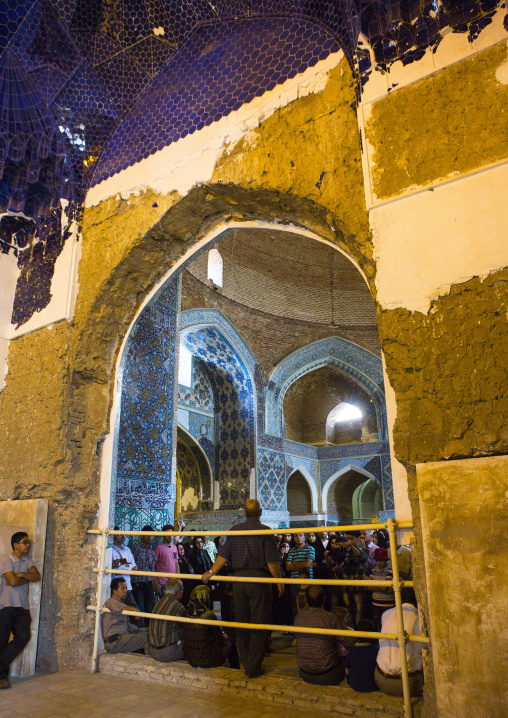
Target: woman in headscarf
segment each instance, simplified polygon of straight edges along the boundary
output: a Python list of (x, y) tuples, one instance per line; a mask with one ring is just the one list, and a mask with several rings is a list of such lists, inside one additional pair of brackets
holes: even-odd
[[(177, 543), (178, 561), (181, 574), (194, 574), (194, 570), (188, 559), (185, 555), (185, 549), (182, 543)], [(195, 582), (188, 579), (181, 579), (184, 586), (184, 592), (181, 601), (182, 605), (186, 607), (188, 603), (192, 589), (195, 584)]]
[[(191, 666), (205, 668), (221, 666), (229, 657), (231, 649), (231, 642), (223, 632), (219, 626), (196, 624), (184, 624), (183, 637), (184, 657)], [(209, 620), (218, 620), (212, 609), (211, 593), (207, 585), (201, 584), (192, 590), (187, 610), (187, 617), (192, 618), (197, 618)]]
[(315, 552), (315, 563), (319, 564), (323, 561), (324, 557), (324, 552), (325, 550), (322, 542), (319, 536), (315, 533), (312, 532), (308, 534), (308, 544), (314, 548)]

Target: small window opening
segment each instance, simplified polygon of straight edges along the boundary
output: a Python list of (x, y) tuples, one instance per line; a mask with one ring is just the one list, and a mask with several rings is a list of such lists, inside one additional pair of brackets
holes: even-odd
[(216, 286), (223, 287), (223, 260), (221, 255), (217, 249), (213, 248), (208, 252), (208, 279), (212, 281)]
[(346, 402), (342, 402), (333, 409), (328, 416), (327, 421), (327, 425), (347, 422), (362, 418), (362, 412), (356, 407)]
[(178, 376), (178, 383), (187, 387), (191, 387), (192, 383), (192, 352), (180, 341), (179, 363)]

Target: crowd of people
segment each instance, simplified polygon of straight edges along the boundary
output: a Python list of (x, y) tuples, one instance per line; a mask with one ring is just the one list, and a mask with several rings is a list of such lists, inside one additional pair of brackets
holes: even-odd
[[(391, 587), (368, 586), (371, 580), (392, 580), (387, 531), (349, 531), (344, 534), (328, 533), (324, 527), (319, 533), (286, 532), (273, 535), (218, 537), (213, 541), (208, 537), (166, 537), (155, 545), (151, 535), (144, 536), (131, 550), (124, 542), (124, 535), (115, 534), (111, 565), (120, 572), (111, 583), (111, 597), (105, 604), (110, 612), (103, 615), (102, 631), (106, 650), (112, 653), (136, 651), (145, 652), (158, 661), (186, 660), (194, 667), (215, 667), (228, 663), (233, 668), (243, 667), (247, 677), (254, 678), (264, 673), (261, 662), (270, 648), (267, 632), (193, 623), (161, 620), (147, 617), (134, 619), (121, 613), (126, 607), (148, 614), (215, 620), (214, 602), (219, 601), (222, 620), (246, 623), (271, 623), (286, 627), (294, 626), (327, 628), (351, 631), (397, 633), (394, 593)], [(392, 695), (402, 695), (400, 653), (397, 641), (318, 634), (297, 633), (295, 640), (299, 673), (304, 681), (325, 685), (337, 684), (345, 679), (354, 690), (364, 692), (379, 690)], [(411, 642), (406, 645), (411, 693), (418, 696), (423, 684), (421, 644)], [(413, 589), (403, 589), (403, 615), (406, 632), (418, 635), (420, 628)], [(245, 520), (231, 530), (269, 529), (260, 522), (261, 511), (258, 501), (248, 501), (245, 508)], [(285, 586), (280, 583), (212, 581), (216, 574), (250, 577), (297, 578), (302, 582)], [(397, 546), (397, 562), (401, 578), (410, 580), (412, 576), (411, 546)], [(122, 569), (185, 574), (185, 579), (121, 575)], [(352, 579), (363, 582), (358, 586), (332, 586), (307, 583), (309, 579)], [(174, 531), (173, 526), (165, 525), (162, 531)], [(184, 526), (180, 521), (177, 530), (183, 531)], [(154, 531), (149, 525), (143, 531)]]

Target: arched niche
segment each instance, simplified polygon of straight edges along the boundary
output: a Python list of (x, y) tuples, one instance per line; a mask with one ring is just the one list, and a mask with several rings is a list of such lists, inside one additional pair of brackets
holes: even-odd
[(379, 512), (383, 509), (381, 488), (377, 480), (373, 479), (367, 479), (355, 489), (352, 499), (353, 515), (353, 522), (363, 522), (367, 523), (378, 520)]
[(334, 367), (366, 392), (374, 403), (379, 436), (379, 440), (386, 440), (388, 436), (382, 362), (378, 356), (354, 343), (338, 337), (330, 337), (310, 344), (292, 353), (277, 365), (270, 376), (265, 394), (265, 429), (267, 434), (279, 437), (283, 436), (283, 409), (286, 392), (299, 378), (322, 367), (329, 366)]
[(293, 470), (289, 476), (286, 484), (287, 510), (293, 515), (303, 515), (318, 512), (318, 492), (315, 482), (304, 465), (300, 465)]
[(357, 515), (360, 509), (361, 492), (357, 493), (354, 501), (355, 492), (364, 484), (370, 483), (370, 487), (365, 495), (365, 502), (369, 496), (374, 506), (375, 496), (375, 489), (372, 494), (372, 488), (376, 486), (381, 496), (381, 491), (376, 477), (364, 469), (353, 464), (349, 464), (329, 477), (322, 489), (322, 509), (328, 514), (338, 514), (339, 523), (348, 524), (359, 521), (361, 517)]
[(199, 361), (200, 365), (205, 371), (212, 388), (214, 398), (216, 450), (214, 458), (214, 480), (219, 495), (214, 497), (214, 505), (226, 511), (241, 508), (250, 495), (250, 477), (252, 469), (256, 466), (256, 432), (255, 428), (256, 394), (253, 376), (256, 364), (255, 358), (243, 339), (229, 321), (217, 310), (200, 309), (182, 312), (180, 324), (180, 340)]
[[(366, 439), (378, 441), (379, 433), (377, 425), (377, 416), (376, 405), (369, 393), (347, 373), (332, 364), (326, 364), (298, 377), (285, 391), (283, 402), (284, 438), (302, 443), (318, 446), (354, 443), (361, 443)], [(360, 414), (361, 419), (341, 424), (329, 423), (335, 409), (344, 404), (354, 405)]]
[(212, 470), (208, 458), (202, 448), (192, 435), (182, 427), (177, 425), (177, 442), (176, 459), (177, 481), (175, 515), (180, 512), (202, 510), (212, 510)]

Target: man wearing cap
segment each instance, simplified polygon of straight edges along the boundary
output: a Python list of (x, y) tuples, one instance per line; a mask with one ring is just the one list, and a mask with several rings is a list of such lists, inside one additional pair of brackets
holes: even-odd
[[(236, 576), (265, 578), (271, 576), (281, 579), (280, 560), (275, 537), (271, 535), (251, 535), (249, 536), (229, 536), (224, 544), (219, 549), (219, 553), (211, 569), (202, 575), (202, 582), (206, 583), (230, 560)], [(233, 587), (236, 621), (243, 623), (270, 624), (272, 600), (272, 584), (234, 582)], [(262, 662), (264, 657), (266, 644), (266, 632), (243, 629), (237, 629), (237, 645), (240, 659), (247, 677), (254, 678), (263, 675)], [(258, 501), (250, 499), (245, 505), (244, 511), (245, 521), (232, 527), (231, 531), (271, 529), (260, 522), (262, 510)], [(284, 584), (278, 584), (279, 597), (284, 593)]]
[[(372, 602), (374, 610), (374, 623), (377, 631), (380, 631), (381, 625), (381, 617), (386, 610), (395, 607), (394, 592), (392, 587), (380, 587), (376, 586), (368, 589), (373, 592), (372, 598)], [(381, 548), (377, 548), (372, 556), (376, 562), (376, 567), (372, 572), (370, 579), (386, 581), (392, 580), (393, 576), (392, 569), (388, 566), (389, 558), (387, 549)]]

